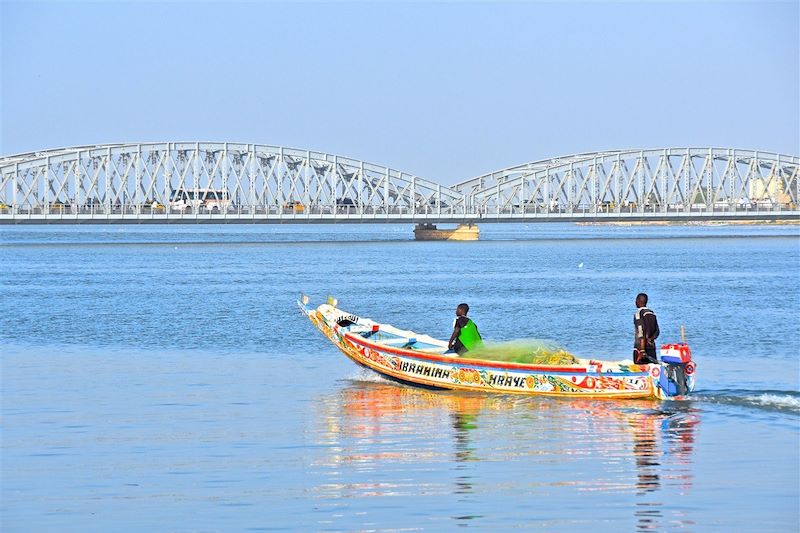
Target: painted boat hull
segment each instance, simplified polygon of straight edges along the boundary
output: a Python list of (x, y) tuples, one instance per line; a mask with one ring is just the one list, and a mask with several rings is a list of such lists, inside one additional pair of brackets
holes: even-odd
[[(550, 366), (489, 361), (383, 344), (368, 337), (370, 331), (374, 332), (391, 327), (366, 319), (362, 319), (325, 303), (314, 309), (299, 301), (301, 310), (320, 331), (352, 361), (391, 380), (423, 388), (510, 394), (599, 398), (640, 399), (680, 399), (694, 389), (694, 363), (687, 381), (688, 389), (684, 395), (671, 394), (665, 384), (666, 363), (638, 365), (630, 361), (610, 361), (583, 359), (576, 365)], [(355, 319), (349, 326), (339, 325), (342, 318)], [(434, 341), (445, 346), (444, 341)]]

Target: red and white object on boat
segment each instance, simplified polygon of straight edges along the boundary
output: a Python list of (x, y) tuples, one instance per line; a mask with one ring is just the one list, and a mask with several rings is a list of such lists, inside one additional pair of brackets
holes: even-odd
[(661, 346), (660, 352), (661, 360), (666, 363), (679, 364), (684, 363), (688, 363), (692, 360), (690, 347), (685, 343), (676, 343), (672, 344), (665, 344)]

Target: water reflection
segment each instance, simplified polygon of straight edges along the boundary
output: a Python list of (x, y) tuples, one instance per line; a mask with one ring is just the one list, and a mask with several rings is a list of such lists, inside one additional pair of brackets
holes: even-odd
[[(638, 531), (650, 531), (663, 529), (664, 505), (657, 494), (647, 497), (649, 493), (657, 493), (662, 488), (662, 476), (670, 480), (676, 480), (679, 491), (686, 493), (691, 489), (693, 476), (691, 468), (691, 458), (694, 447), (694, 431), (699, 419), (692, 408), (678, 404), (652, 411), (646, 410), (631, 416), (630, 412), (624, 414), (631, 428), (634, 441), (633, 450), (636, 466), (638, 495), (643, 497), (637, 500), (635, 514)], [(692, 520), (682, 516), (681, 523), (686, 526), (694, 524)]]
[(633, 453), (637, 469), (637, 486), (640, 494), (655, 491), (660, 488), (659, 470), (660, 466), (660, 450), (658, 430), (659, 418), (651, 414), (638, 414), (634, 416), (628, 416), (628, 423), (631, 428), (631, 433), (633, 437)]
[[(459, 472), (455, 480), (454, 494), (465, 495), (476, 493), (472, 481), (472, 476), (464, 473), (467, 468), (466, 462), (478, 460), (475, 454), (475, 447), (470, 438), (471, 432), (477, 428), (478, 415), (482, 404), (477, 402), (472, 405), (462, 405), (462, 410), (456, 410), (451, 413), (454, 442), (454, 459), (456, 463), (455, 469)], [(457, 518), (464, 519), (464, 517)]]
[[(690, 526), (693, 522), (674, 505), (675, 498), (683, 497), (692, 490), (694, 436), (700, 415), (688, 404), (673, 402), (578, 400), (482, 395), (422, 390), (389, 383), (370, 381), (348, 381), (337, 391), (321, 399), (323, 424), (319, 424), (318, 440), (328, 450), (317, 463), (326, 481), (315, 491), (322, 498), (354, 498), (395, 495), (452, 497), (474, 505), (491, 495), (510, 494), (512, 498), (545, 499), (557, 494), (570, 499), (583, 494), (598, 502), (618, 502), (619, 494), (627, 494), (637, 529), (645, 531), (664, 528)], [(537, 511), (559, 514), (558, 506)]]

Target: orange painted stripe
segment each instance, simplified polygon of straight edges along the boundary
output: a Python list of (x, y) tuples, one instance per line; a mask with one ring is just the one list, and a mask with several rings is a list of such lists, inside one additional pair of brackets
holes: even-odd
[[(656, 398), (651, 388), (641, 391), (623, 391), (593, 392), (552, 392), (528, 390), (524, 391), (462, 385), (449, 382), (434, 381), (389, 370), (379, 366), (371, 360), (360, 357), (355, 357), (337, 345), (340, 350), (350, 359), (371, 369), (375, 372), (413, 383), (453, 390), (479, 392), (489, 392), (507, 394), (564, 397), (597, 398), (612, 398), (629, 399)], [(442, 358), (446, 361), (451, 359)]]

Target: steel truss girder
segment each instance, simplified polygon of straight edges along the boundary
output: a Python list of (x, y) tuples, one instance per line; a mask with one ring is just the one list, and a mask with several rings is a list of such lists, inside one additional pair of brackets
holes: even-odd
[(195, 143), (152, 143), (87, 146), (21, 154), (0, 159), (0, 203), (17, 214), (89, 214), (110, 217), (151, 212), (156, 208), (170, 214), (185, 216), (187, 212), (169, 213), (172, 191), (204, 189), (227, 191), (231, 206), (219, 215), (296, 215), (300, 212), (353, 215), (387, 216), (397, 214), (422, 214), (443, 210), (449, 214), (464, 213), (463, 196), (438, 184), (398, 170), (350, 158), (320, 152), (257, 144)]
[[(490, 173), (447, 187), (389, 167), (321, 152), (255, 144), (202, 142), (166, 142), (85, 146), (26, 153), (0, 158), (0, 221), (33, 219), (136, 220), (140, 217), (180, 220), (209, 218), (299, 219), (317, 216), (327, 219), (422, 220), (456, 220), (532, 218), (568, 219), (574, 213), (595, 216), (638, 213), (680, 218), (688, 212), (721, 213), (760, 211), (797, 213), (800, 157), (750, 150), (714, 148), (679, 148), (608, 151), (570, 155), (523, 164)], [(231, 204), (221, 212), (173, 212), (169, 204), (174, 190), (211, 189), (227, 192)]]
[(781, 154), (744, 150), (712, 148), (674, 148), (654, 150), (633, 150), (582, 154), (528, 163), (487, 174), (456, 184), (452, 188), (466, 196), (468, 205), (478, 212), (491, 213), (508, 211), (525, 213), (550, 212), (618, 213), (623, 212), (652, 212), (667, 213), (692, 210), (719, 211), (758, 209), (797, 210), (800, 158)]

